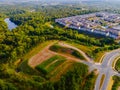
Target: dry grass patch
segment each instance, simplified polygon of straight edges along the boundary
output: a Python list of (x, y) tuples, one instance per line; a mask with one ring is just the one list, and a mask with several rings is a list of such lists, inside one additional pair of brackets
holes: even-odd
[(105, 77), (104, 73), (101, 78), (100, 83), (99, 89), (101, 89), (104, 82)]
[(107, 89), (108, 90), (112, 90), (112, 88), (114, 81), (111, 76), (110, 79)]

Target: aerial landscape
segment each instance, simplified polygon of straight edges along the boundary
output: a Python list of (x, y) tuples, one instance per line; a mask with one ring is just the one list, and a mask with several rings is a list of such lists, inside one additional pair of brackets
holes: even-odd
[(120, 90), (120, 0), (0, 0), (0, 90)]

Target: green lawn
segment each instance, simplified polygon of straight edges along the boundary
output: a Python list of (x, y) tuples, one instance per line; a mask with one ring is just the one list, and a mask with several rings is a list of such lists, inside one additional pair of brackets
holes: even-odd
[(115, 68), (119, 73), (120, 71), (120, 59), (119, 58), (117, 62), (116, 63)]

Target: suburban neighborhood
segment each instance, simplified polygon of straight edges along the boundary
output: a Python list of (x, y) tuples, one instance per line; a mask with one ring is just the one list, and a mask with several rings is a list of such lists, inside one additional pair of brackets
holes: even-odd
[(119, 39), (120, 37), (120, 15), (118, 14), (114, 14), (106, 12), (97, 12), (99, 13), (95, 13), (89, 14), (81, 15), (69, 17), (57, 19), (54, 21), (60, 24), (69, 28), (76, 29), (80, 31), (80, 30), (94, 33), (103, 35), (108, 36), (115, 39)]

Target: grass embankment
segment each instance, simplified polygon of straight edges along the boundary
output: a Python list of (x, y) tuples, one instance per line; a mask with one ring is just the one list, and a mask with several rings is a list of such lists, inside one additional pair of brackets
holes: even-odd
[(20, 60), (20, 59), (14, 63), (17, 67), (18, 64), (17, 70), (23, 72), (27, 74), (39, 74), (35, 69), (31, 68), (28, 64), (28, 60), (33, 56), (42, 50), (47, 46), (50, 44), (58, 42), (54, 40), (55, 41), (47, 41), (41, 44), (41, 43), (37, 45), (37, 46), (32, 49), (31, 48), (31, 52), (30, 50), (25, 56), (24, 55), (22, 59), (24, 60)]
[(67, 43), (75, 47), (76, 47), (86, 53), (86, 55), (87, 55), (92, 58), (93, 58), (95, 62), (101, 62), (101, 58), (105, 53), (106, 52), (102, 51), (98, 53), (93, 53), (94, 50), (100, 47), (96, 46), (88, 46), (80, 44), (76, 42), (76, 43), (72, 41), (67, 41), (64, 43)]
[(84, 56), (82, 56), (82, 54), (76, 50), (69, 48), (61, 46), (57, 44), (56, 44), (52, 46), (51, 45), (50, 50), (51, 50), (55, 52), (65, 54), (70, 56), (71, 55), (82, 60), (85, 60)]
[(37, 74), (38, 76), (39, 72), (38, 72), (32, 68), (28, 65), (28, 60), (26, 60), (22, 62), (17, 69), (18, 71), (22, 71), (23, 73), (31, 75), (35, 74), (36, 75)]
[(28, 60), (33, 56), (42, 50), (48, 45), (54, 43), (58, 42), (56, 41), (58, 40), (50, 40), (52, 41), (47, 41), (39, 44), (33, 48), (26, 54), (20, 59), (15, 62), (14, 63), (15, 66), (19, 66), (22, 62), (23, 61), (24, 63), (24, 60)]
[(100, 79), (100, 84), (99, 89), (101, 89), (104, 82), (105, 76), (103, 73), (101, 80)]
[(54, 40), (50, 40), (52, 41), (47, 41), (39, 44), (35, 47), (32, 49), (30, 49), (32, 50), (28, 52), (23, 58), (25, 60), (29, 59), (36, 54), (42, 50), (47, 46), (53, 43), (56, 43), (58, 41)]
[(116, 61), (115, 68), (119, 73), (120, 71), (120, 58)]

